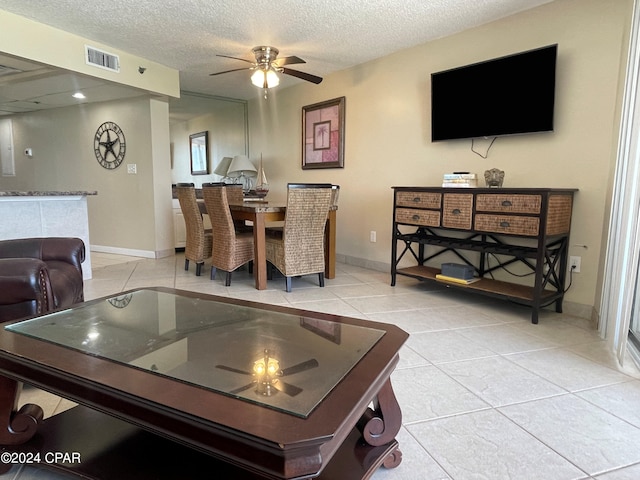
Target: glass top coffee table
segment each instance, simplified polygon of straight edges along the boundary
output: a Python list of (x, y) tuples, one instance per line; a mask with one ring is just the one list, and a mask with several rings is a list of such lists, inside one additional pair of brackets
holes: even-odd
[[(339, 471), (341, 478), (367, 478), (383, 463), (390, 468), (400, 463), (401, 455), (395, 441), (402, 417), (388, 378), (398, 362), (398, 351), (408, 336), (397, 326), (157, 287), (136, 290), (84, 303), (71, 309), (5, 325), (0, 332), (0, 388), (8, 393), (0, 406), (3, 422), (0, 443), (22, 453), (37, 448), (81, 448), (86, 444), (79, 432), (65, 447), (60, 441), (81, 424), (94, 426), (82, 429), (89, 438), (100, 437), (103, 452), (90, 451), (95, 461), (54, 465), (90, 478), (104, 478), (104, 469), (112, 466), (123, 436), (139, 435), (139, 444), (153, 444), (155, 449), (188, 449), (189, 464), (202, 463), (204, 468), (248, 478), (326, 478)], [(42, 422), (41, 408), (30, 404), (15, 412), (15, 400), (24, 381), (77, 402), (82, 405)], [(154, 465), (159, 473), (166, 469), (161, 458)], [(123, 479), (122, 472), (109, 471)], [(143, 478), (138, 470), (132, 478)]]

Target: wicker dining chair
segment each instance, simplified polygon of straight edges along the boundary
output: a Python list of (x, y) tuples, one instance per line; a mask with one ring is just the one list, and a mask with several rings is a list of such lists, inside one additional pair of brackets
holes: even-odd
[(213, 235), (213, 243), (211, 279), (215, 279), (217, 268), (226, 272), (225, 286), (230, 286), (232, 272), (241, 266), (253, 260), (254, 256), (254, 244), (252, 231), (237, 231), (229, 207), (229, 196), (239, 189), (242, 196), (242, 190), (231, 186), (203, 186), (203, 198), (211, 220)]
[[(210, 182), (201, 184), (203, 188), (210, 186), (225, 186), (226, 188), (228, 202), (233, 204), (244, 203), (244, 196), (242, 184), (227, 184), (223, 182)], [(239, 220), (233, 219), (237, 233), (238, 232), (253, 232), (253, 228), (252, 225), (247, 225), (244, 220)]]
[(288, 184), (287, 205), (283, 229), (268, 229), (266, 240), (266, 260), (279, 270), (286, 278), (286, 291), (291, 292), (291, 277), (312, 274), (318, 274), (320, 288), (324, 286), (325, 255), (324, 244), (324, 231), (332, 196), (332, 184)]
[(337, 207), (338, 203), (339, 195), (340, 191), (340, 187), (341, 186), (333, 184), (332, 187), (331, 206), (333, 207)]
[(189, 270), (189, 261), (196, 263), (196, 275), (200, 276), (205, 259), (210, 258), (212, 251), (212, 236), (211, 232), (206, 232), (204, 228), (202, 216), (198, 205), (194, 186), (188, 185), (178, 184), (176, 188), (179, 202), (184, 217), (186, 229), (185, 262), (185, 270)]

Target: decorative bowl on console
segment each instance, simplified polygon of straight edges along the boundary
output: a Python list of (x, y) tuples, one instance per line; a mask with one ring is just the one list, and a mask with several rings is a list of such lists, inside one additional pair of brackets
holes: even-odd
[(505, 174), (505, 172), (501, 170), (496, 168), (489, 169), (491, 170), (486, 170), (484, 174), (486, 185), (487, 187), (496, 188), (502, 187)]

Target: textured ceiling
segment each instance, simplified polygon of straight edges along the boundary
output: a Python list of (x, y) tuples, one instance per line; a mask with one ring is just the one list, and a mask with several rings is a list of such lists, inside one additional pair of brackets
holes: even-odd
[[(260, 94), (260, 90), (250, 84), (248, 72), (238, 72), (212, 77), (210, 73), (246, 66), (245, 62), (215, 56), (220, 54), (252, 59), (251, 49), (258, 44), (278, 47), (281, 56), (296, 55), (308, 63), (292, 67), (298, 70), (322, 76), (413, 46), (452, 34), (547, 3), (553, 0), (282, 0), (276, 2), (271, 0), (112, 0), (108, 2), (92, 0), (57, 0), (53, 2), (38, 0), (0, 0), (0, 9), (88, 38), (179, 70), (182, 90), (229, 97), (247, 99)], [(280, 89), (304, 81), (290, 76), (284, 76)]]

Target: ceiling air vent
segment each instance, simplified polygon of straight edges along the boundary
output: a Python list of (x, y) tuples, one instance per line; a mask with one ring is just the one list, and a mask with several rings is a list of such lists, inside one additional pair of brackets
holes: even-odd
[(119, 73), (120, 67), (119, 60), (119, 56), (99, 50), (91, 46), (85, 45), (85, 56), (86, 64), (94, 66)]

